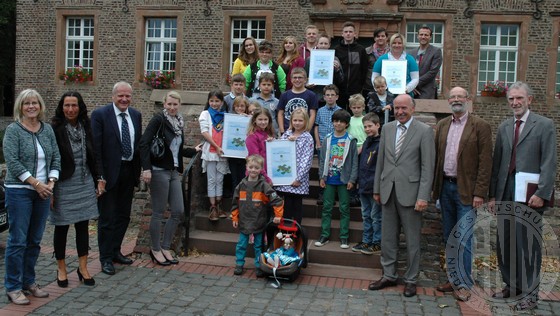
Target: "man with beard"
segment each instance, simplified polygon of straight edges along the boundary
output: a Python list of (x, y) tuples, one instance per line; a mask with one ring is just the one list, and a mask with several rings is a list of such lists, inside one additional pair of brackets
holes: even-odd
[[(444, 240), (446, 245), (451, 232), (457, 223), (463, 219), (463, 225), (458, 225), (457, 229), (460, 234), (461, 246), (464, 250), (462, 259), (455, 262), (464, 269), (452, 269), (456, 271), (465, 271), (460, 277), (461, 282), (454, 288), (450, 282), (437, 286), (437, 290), (443, 292), (453, 292), (456, 299), (466, 302), (470, 297), (470, 289), (473, 284), (471, 273), (472, 267), (472, 236), (465, 238), (471, 225), (465, 225), (465, 221), (474, 222), (476, 214), (472, 209), (481, 206), (487, 196), (490, 181), (492, 157), (492, 138), (490, 125), (482, 119), (468, 113), (467, 105), (470, 99), (466, 90), (460, 87), (456, 87), (450, 90), (448, 101), (453, 114), (437, 123), (435, 136), (436, 150), (436, 163), (433, 194), (436, 201), (439, 197), (442, 215)], [(446, 254), (446, 259), (453, 256), (450, 254)], [(449, 266), (447, 271), (451, 271)]]

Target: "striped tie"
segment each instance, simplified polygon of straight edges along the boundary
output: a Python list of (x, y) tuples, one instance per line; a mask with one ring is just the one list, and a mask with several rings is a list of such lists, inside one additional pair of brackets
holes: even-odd
[(407, 130), (405, 125), (401, 124), (400, 123), (398, 127), (401, 131), (401, 132), (396, 144), (395, 149), (395, 155), (398, 156), (402, 147), (406, 133)]
[(127, 114), (125, 113), (122, 113), (118, 114), (122, 117), (121, 134), (121, 142), (122, 148), (123, 158), (128, 159), (131, 157), (132, 153), (131, 141), (129, 127), (127, 119)]

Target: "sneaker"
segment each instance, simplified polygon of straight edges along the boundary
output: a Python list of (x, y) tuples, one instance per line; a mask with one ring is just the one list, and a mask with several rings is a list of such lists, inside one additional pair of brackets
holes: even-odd
[(340, 243), (340, 248), (344, 249), (348, 249), (349, 248), (348, 239), (346, 238), (341, 238), (340, 242), (341, 244)]
[(234, 271), (234, 275), (241, 275), (243, 272), (243, 266), (236, 265)]
[(329, 242), (329, 239), (327, 237), (321, 236), (318, 241), (317, 241), (313, 244), (317, 247), (319, 247), (323, 246)]
[(30, 302), (25, 295), (21, 290), (16, 290), (18, 291), (7, 292), (6, 294), (9, 300), (10, 301), (16, 305), (28, 305), (31, 303)]
[(49, 296), (49, 293), (41, 289), (37, 283), (35, 283), (25, 288), (24, 289), (25, 292), (27, 292), (35, 297), (40, 298), (45, 298)]
[(373, 244), (372, 246), (372, 250), (374, 254), (377, 254), (381, 252), (381, 248), (380, 244)]
[(365, 247), (363, 246), (367, 246), (367, 244), (362, 242), (359, 242), (359, 243), (354, 246), (353, 246), (351, 250), (354, 252), (359, 252)]
[(373, 249), (372, 247), (374, 246), (367, 244), (365, 244), (360, 251), (363, 254), (368, 255), (372, 255), (373, 253)]
[(261, 278), (265, 276), (264, 272), (261, 270), (259, 269), (261, 268), (256, 268), (256, 269), (255, 273), (257, 278)]

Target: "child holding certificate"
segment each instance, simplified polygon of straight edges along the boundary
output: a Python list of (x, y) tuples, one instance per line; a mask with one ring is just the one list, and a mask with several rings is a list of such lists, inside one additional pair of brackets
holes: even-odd
[(296, 153), (297, 159), (296, 163), (297, 171), (297, 179), (290, 185), (275, 188), (284, 199), (285, 206), (284, 217), (286, 218), (293, 219), (299, 223), (302, 221), (302, 215), (303, 197), (309, 194), (309, 173), (311, 166), (314, 151), (313, 144), (313, 139), (311, 135), (306, 129), (309, 122), (309, 117), (306, 111), (302, 108), (298, 108), (291, 114), (290, 128), (282, 135), (281, 139), (287, 139), (291, 141), (296, 141)]
[(274, 132), (272, 122), (272, 116), (268, 110), (260, 108), (254, 110), (247, 132), (246, 145), (249, 156), (257, 154), (264, 158), (264, 167), (261, 172), (268, 183), (272, 184), (271, 179), (267, 176), (266, 151), (266, 141), (274, 140)]

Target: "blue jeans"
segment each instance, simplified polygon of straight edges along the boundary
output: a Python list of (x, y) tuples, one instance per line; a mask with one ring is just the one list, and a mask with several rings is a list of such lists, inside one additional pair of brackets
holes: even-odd
[(5, 253), (5, 288), (7, 292), (20, 290), (35, 283), (35, 267), (40, 251), (40, 245), (45, 228), (50, 206), (50, 199), (43, 200), (36, 191), (24, 188), (6, 188), (6, 206), (8, 214), (9, 226), (9, 235), (7, 239), (7, 245)]
[[(240, 233), (238, 242), (236, 248), (236, 266), (244, 266), (247, 247), (249, 240), (249, 234)], [(254, 242), (253, 247), (254, 245), (255, 259), (255, 267), (258, 268), (260, 267), (259, 259), (262, 252), (263, 233), (254, 233)]]
[(472, 278), (472, 231), (468, 232), (473, 228), (472, 225), (464, 221), (457, 225), (464, 216), (468, 215), (472, 217), (474, 216), (473, 223), (476, 218), (476, 213), (469, 214), (472, 209), (472, 205), (466, 205), (461, 202), (459, 193), (457, 188), (457, 184), (444, 180), (442, 190), (440, 197), (440, 202), (442, 214), (443, 224), (444, 241), (447, 246), (448, 238), (456, 225), (457, 236), (467, 236), (467, 238), (461, 238), (461, 246), (464, 250), (463, 255), (463, 267), (466, 274), (462, 279), (467, 281), (468, 284), (461, 284), (461, 286), (472, 287), (473, 283)]
[(381, 244), (381, 206), (375, 202), (373, 198), (373, 194), (360, 194), (361, 209), (362, 213), (363, 225), (363, 231), (362, 242), (369, 244)]

